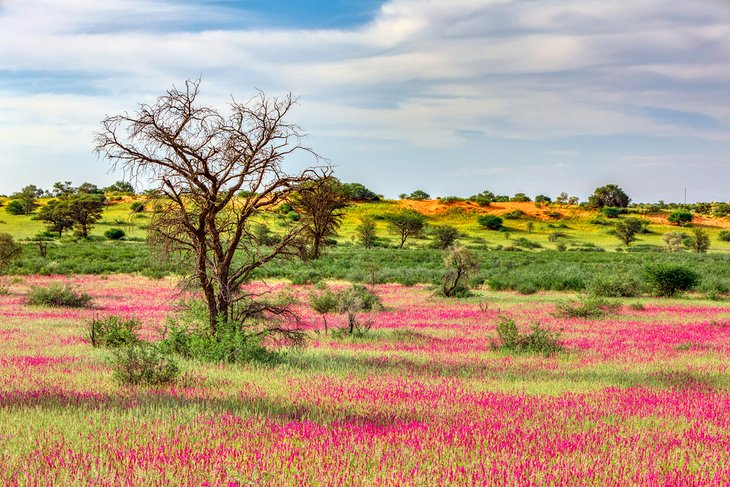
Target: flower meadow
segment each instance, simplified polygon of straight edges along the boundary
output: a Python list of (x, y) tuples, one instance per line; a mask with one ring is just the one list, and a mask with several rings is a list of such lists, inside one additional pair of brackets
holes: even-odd
[[(183, 376), (175, 383), (164, 387), (122, 386), (114, 381), (104, 350), (93, 349), (84, 336), (84, 320), (103, 315), (133, 316), (144, 322), (143, 339), (156, 340), (180, 296), (172, 281), (116, 275), (89, 277), (32, 276), (14, 281), (9, 295), (0, 296), (0, 484), (9, 485), (551, 485), (729, 485), (730, 476), (730, 304), (693, 299), (625, 301), (615, 313), (594, 319), (556, 317), (556, 304), (565, 295), (489, 293), (465, 300), (445, 300), (418, 286), (381, 285), (374, 288), (386, 307), (370, 315), (372, 330), (363, 338), (337, 338), (322, 332), (322, 318), (301, 304), (298, 310), (311, 332), (306, 348), (288, 350), (282, 365), (219, 365), (182, 361)], [(514, 320), (525, 331), (534, 321), (559, 331), (567, 351), (550, 356), (506, 353), (491, 346), (497, 321), (503, 316)], [(30, 286), (66, 282), (92, 295), (94, 308), (77, 310), (25, 306), (24, 298)], [(344, 318), (334, 315), (328, 317), (331, 328)], [(307, 288), (295, 287), (295, 293), (306, 296)]]

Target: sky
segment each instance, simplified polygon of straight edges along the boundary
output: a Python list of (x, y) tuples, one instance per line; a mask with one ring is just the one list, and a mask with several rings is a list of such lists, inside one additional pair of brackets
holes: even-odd
[(340, 180), (359, 182), (388, 198), (420, 188), (435, 196), (467, 196), (486, 190), (499, 194), (556, 195), (564, 191), (584, 199), (599, 185), (618, 183), (636, 202), (683, 201), (686, 187), (688, 201), (729, 201), (730, 189), (730, 1), (599, 0), (127, 0), (0, 0), (0, 194), (9, 194), (30, 183), (48, 189), (55, 181), (90, 182), (104, 186), (124, 177), (111, 171), (109, 162), (93, 154), (93, 136), (105, 116), (130, 111), (190, 79), (202, 77), (201, 100), (223, 110), (231, 97), (247, 101), (259, 88), (271, 97), (292, 93), (300, 99), (290, 118), (308, 134), (306, 144), (332, 163)]

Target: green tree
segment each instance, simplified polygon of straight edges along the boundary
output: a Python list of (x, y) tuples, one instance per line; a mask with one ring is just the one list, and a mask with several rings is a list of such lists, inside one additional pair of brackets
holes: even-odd
[(511, 202), (529, 202), (532, 200), (524, 193), (517, 193), (511, 198), (510, 199)]
[(76, 193), (97, 194), (104, 194), (103, 190), (99, 189), (97, 185), (88, 182), (84, 182), (76, 188)]
[(681, 209), (683, 210), (677, 210), (671, 213), (668, 218), (668, 222), (678, 225), (685, 225), (690, 223), (693, 219), (693, 214), (689, 211)]
[(363, 216), (360, 220), (360, 224), (356, 228), (356, 234), (361, 245), (367, 249), (373, 247), (377, 241), (377, 227), (374, 219), (368, 216)]
[(426, 218), (418, 212), (411, 210), (404, 210), (387, 216), (386, 220), (392, 232), (397, 234), (400, 238), (399, 248), (402, 249), (408, 238), (417, 236), (421, 234), (425, 226)]
[(292, 204), (301, 217), (301, 222), (304, 230), (303, 234), (311, 246), (309, 257), (315, 260), (320, 258), (322, 243), (326, 237), (335, 235), (344, 217), (343, 209), (349, 206), (346, 190), (336, 178), (328, 176), (310, 182), (302, 186), (292, 200)]
[(103, 195), (90, 193), (79, 193), (68, 195), (65, 199), (65, 204), (68, 217), (73, 223), (75, 233), (80, 236), (86, 238), (89, 231), (97, 221), (101, 219), (105, 200)]
[(46, 205), (41, 207), (34, 219), (45, 222), (47, 230), (50, 232), (57, 233), (60, 238), (63, 232), (72, 228), (74, 223), (68, 207), (68, 199), (56, 199), (48, 201)]
[(479, 216), (477, 220), (480, 225), (490, 230), (501, 230), (503, 223), (503, 219), (495, 215), (487, 214), (485, 215)]
[(627, 246), (628, 246), (637, 239), (636, 235), (642, 232), (646, 224), (641, 219), (629, 217), (615, 223), (614, 228), (615, 235)]
[(408, 199), (415, 200), (426, 200), (430, 199), (430, 195), (424, 191), (419, 189), (418, 189), (414, 191), (408, 196)]
[(380, 197), (372, 191), (363, 185), (359, 183), (343, 183), (343, 189), (345, 193), (350, 200), (357, 201), (375, 202), (380, 200)]
[(440, 225), (432, 228), (431, 233), (434, 239), (433, 243), (433, 247), (443, 250), (447, 249), (453, 245), (460, 235), (457, 229), (448, 225)]
[(690, 248), (693, 252), (700, 253), (705, 253), (709, 250), (710, 246), (710, 239), (709, 235), (707, 231), (698, 227), (692, 228), (692, 233), (689, 237), (688, 242)]
[(618, 186), (615, 184), (610, 184), (596, 188), (593, 194), (589, 198), (588, 205), (594, 208), (613, 207), (626, 208), (631, 200), (629, 196)]
[(12, 195), (12, 198), (19, 203), (23, 211), (19, 214), (28, 215), (31, 215), (38, 206), (37, 199), (45, 192), (34, 185), (29, 185), (21, 189), (21, 191)]
[(21, 245), (16, 244), (11, 234), (0, 232), (0, 272), (4, 270), (10, 263), (21, 255), (22, 251)]
[(485, 190), (475, 195), (469, 196), (468, 200), (476, 203), (481, 206), (489, 206), (495, 198), (495, 194), (488, 190)]
[(122, 193), (131, 195), (135, 195), (135, 190), (132, 184), (128, 182), (120, 180), (109, 186), (104, 188), (103, 191), (106, 193)]
[(66, 181), (64, 182), (57, 182), (53, 184), (53, 188), (51, 193), (54, 197), (58, 197), (66, 195), (75, 193), (77, 188), (74, 188), (71, 181)]

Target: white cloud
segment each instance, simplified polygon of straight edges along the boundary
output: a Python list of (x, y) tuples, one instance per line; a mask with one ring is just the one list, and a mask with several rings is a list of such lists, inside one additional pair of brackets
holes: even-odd
[[(204, 75), (204, 94), (213, 103), (224, 101), (230, 92), (243, 99), (256, 87), (271, 93), (293, 92), (302, 95), (302, 106), (297, 114), (304, 129), (323, 137), (366, 138), (399, 142), (412, 147), (443, 147), (479, 144), (469, 134), (543, 141), (557, 137), (630, 133), (642, 136), (689, 136), (716, 142), (728, 141), (730, 106), (722, 101), (730, 74), (730, 11), (723, 2), (702, 1), (670, 4), (660, 0), (545, 0), (530, 2), (487, 0), (393, 0), (383, 5), (370, 23), (353, 29), (266, 29), (253, 22), (249, 14), (170, 0), (108, 0), (100, 3), (81, 0), (6, 0), (0, 7), (0, 92), (0, 119), (4, 132), (0, 140), (9, 152), (15, 145), (18, 158), (37, 133), (59, 150), (77, 153), (88, 146), (88, 136), (105, 114), (131, 108), (189, 77)], [(701, 114), (719, 121), (716, 128), (681, 127), (653, 119), (642, 109), (648, 106)], [(22, 84), (36, 72), (47, 73), (49, 85), (27, 91)], [(56, 72), (77, 80), (70, 94), (52, 79)], [(242, 27), (233, 30), (231, 18), (239, 19)]]

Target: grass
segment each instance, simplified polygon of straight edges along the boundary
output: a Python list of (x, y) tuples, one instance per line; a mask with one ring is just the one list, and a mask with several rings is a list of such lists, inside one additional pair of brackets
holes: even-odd
[[(10, 296), (0, 296), (0, 452), (0, 484), (113, 485), (115, 477), (139, 485), (334, 484), (407, 484), (471, 484), (492, 483), (577, 485), (673, 483), (688, 485), (728, 482), (730, 420), (726, 410), (730, 397), (728, 305), (693, 299), (643, 299), (644, 309), (630, 309), (628, 299), (610, 318), (558, 318), (553, 311), (564, 295), (545, 293), (526, 296), (488, 291), (462, 302), (432, 297), (427, 287), (377, 286), (386, 308), (375, 314), (374, 337), (368, 340), (335, 340), (318, 334), (305, 349), (287, 351), (285, 363), (275, 367), (180, 362), (182, 376), (175, 385), (119, 385), (105, 354), (83, 339), (87, 318), (99, 314), (140, 316), (142, 339), (157, 340), (158, 328), (173, 311), (174, 284), (168, 281), (120, 275), (105, 277), (28, 277), (12, 284)], [(567, 350), (549, 357), (491, 349), (501, 315), (513, 320), (523, 335), (535, 321), (560, 333)], [(63, 280), (93, 295), (97, 309), (50, 313), (16, 304), (32, 285), (46, 285)], [(303, 307), (303, 322), (319, 326), (321, 317)], [(478, 307), (479, 301), (491, 303), (486, 312)]]
[[(546, 249), (555, 249), (555, 242), (550, 241), (549, 236), (557, 231), (568, 235), (563, 240), (569, 248), (591, 243), (610, 251), (623, 247), (615, 236), (610, 234), (611, 225), (596, 225), (591, 223), (597, 213), (574, 207), (544, 207), (537, 210), (530, 202), (522, 207), (540, 217), (529, 216), (514, 220), (505, 220), (506, 232), (497, 232), (485, 230), (477, 224), (475, 211), (503, 213), (511, 209), (515, 204), (498, 203), (486, 208), (476, 207), (467, 210), (457, 205), (441, 205), (437, 213), (427, 214), (428, 225), (452, 225), (465, 235), (464, 240), (467, 245), (511, 245), (505, 233), (509, 233), (510, 238), (525, 238), (541, 245)], [(363, 216), (375, 217), (378, 234), (390, 246), (398, 243), (381, 217), (400, 210), (403, 203), (392, 201), (379, 202), (354, 204), (345, 210), (345, 217), (337, 238), (340, 243), (352, 243), (356, 238), (356, 228)], [(150, 215), (149, 211), (138, 214), (131, 211), (131, 201), (113, 202), (105, 207), (102, 220), (90, 231), (92, 236), (103, 237), (104, 232), (112, 227), (122, 227), (129, 237), (143, 239), (146, 235), (145, 229)], [(32, 220), (31, 216), (13, 216), (0, 207), (0, 231), (9, 233), (17, 239), (30, 239), (46, 228), (41, 222)], [(689, 230), (666, 223), (668, 211), (659, 215), (652, 215), (651, 233), (640, 235), (634, 246), (663, 246), (662, 235), (667, 232)], [(730, 252), (730, 241), (720, 241), (718, 237), (721, 231), (730, 227), (728, 218), (713, 218), (708, 220), (709, 225), (704, 227), (709, 233), (712, 244), (711, 251)], [(429, 241), (424, 239), (413, 239), (408, 245), (418, 247), (428, 245)], [(562, 215), (559, 219), (550, 218), (545, 215), (556, 211)], [(534, 229), (528, 232), (528, 222), (532, 222)], [(270, 224), (275, 231), (277, 225), (271, 220)], [(41, 199), (39, 203), (44, 204), (48, 199)]]

